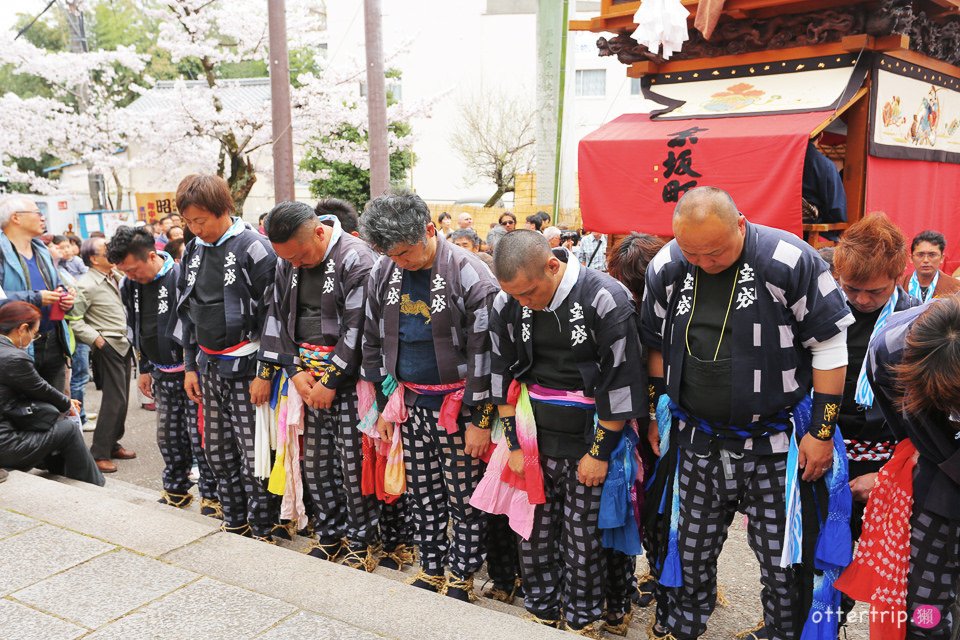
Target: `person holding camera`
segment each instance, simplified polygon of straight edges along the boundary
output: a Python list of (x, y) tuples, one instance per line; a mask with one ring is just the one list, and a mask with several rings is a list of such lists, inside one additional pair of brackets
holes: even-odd
[(35, 467), (74, 479), (103, 486), (104, 480), (85, 444), (75, 417), (79, 415), (79, 403), (52, 386), (40, 376), (27, 350), (39, 334), (41, 313), (37, 307), (23, 301), (11, 300), (0, 305), (0, 360), (5, 364), (0, 369), (0, 466), (27, 471)]

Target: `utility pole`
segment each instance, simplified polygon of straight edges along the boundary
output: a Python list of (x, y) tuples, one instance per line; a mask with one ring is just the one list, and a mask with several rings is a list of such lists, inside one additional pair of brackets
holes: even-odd
[[(66, 7), (65, 11), (67, 23), (70, 30), (70, 46), (71, 52), (80, 54), (88, 52), (88, 45), (85, 31), (84, 18), (77, 0), (65, 0)], [(105, 190), (102, 175), (94, 171), (92, 165), (87, 164), (89, 192), (92, 210), (104, 210)], [(88, 89), (85, 84), (80, 87), (77, 95), (78, 103), (78, 111), (82, 113), (88, 109)]]
[(292, 130), (290, 95), (290, 79), (285, 14), (285, 0), (268, 0), (269, 44), (273, 146), (274, 186), (276, 203), (295, 200)]
[(368, 122), (368, 139), (370, 158), (370, 189), (372, 198), (382, 195), (389, 189), (390, 182), (388, 140), (387, 131), (385, 77), (383, 55), (381, 6), (380, 0), (364, 0), (364, 18), (365, 34)]

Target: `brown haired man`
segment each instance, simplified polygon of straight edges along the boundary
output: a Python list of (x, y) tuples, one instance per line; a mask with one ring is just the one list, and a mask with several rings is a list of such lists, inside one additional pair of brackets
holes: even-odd
[[(890, 459), (897, 441), (878, 406), (866, 376), (865, 356), (872, 336), (882, 328), (894, 313), (916, 306), (919, 302), (896, 283), (907, 262), (906, 240), (900, 230), (882, 213), (874, 213), (853, 224), (842, 236), (835, 250), (833, 262), (837, 278), (855, 320), (847, 331), (848, 364), (838, 424), (846, 444), (850, 484), (854, 500), (850, 524), (853, 541), (858, 540), (862, 532), (864, 509), (881, 467)], [(853, 605), (853, 601), (845, 597), (841, 606), (845, 617)]]
[(273, 366), (256, 364), (261, 332), (272, 290), (277, 257), (269, 241), (239, 217), (231, 217), (234, 207), (226, 181), (216, 176), (190, 175), (181, 181), (176, 194), (178, 211), (197, 238), (187, 244), (182, 261), (178, 312), (181, 322), (180, 339), (184, 349), (185, 371), (184, 386), (190, 399), (203, 405), (205, 452), (209, 464), (215, 474), (224, 515), (224, 530), (270, 541), (275, 518), (264, 481), (254, 476), (255, 406), (269, 401)]

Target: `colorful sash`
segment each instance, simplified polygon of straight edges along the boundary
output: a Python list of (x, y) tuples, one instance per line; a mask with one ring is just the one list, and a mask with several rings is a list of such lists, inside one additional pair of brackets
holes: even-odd
[(530, 400), (558, 406), (562, 406), (587, 409), (595, 406), (595, 399), (585, 396), (582, 391), (555, 390), (536, 384), (531, 384), (527, 386)]
[(460, 381), (456, 383), (433, 385), (425, 385), (410, 383), (399, 383), (397, 392), (401, 392), (404, 387), (420, 395), (434, 396), (443, 395), (444, 397), (439, 414), (438, 424), (444, 428), (448, 434), (456, 433), (459, 429), (458, 420), (462, 407), (465, 385), (465, 381)]
[(635, 420), (630, 420), (625, 425), (621, 439), (610, 458), (607, 476), (602, 488), (598, 527), (602, 532), (602, 547), (616, 550), (631, 556), (642, 555), (643, 551), (637, 519), (637, 501), (636, 482), (642, 479), (642, 470), (639, 459), (635, 453), (639, 438)]
[(916, 449), (909, 440), (903, 440), (897, 446), (892, 459), (881, 468), (865, 509), (862, 534), (852, 562), (835, 583), (836, 588), (858, 601), (868, 602), (871, 606), (870, 625), (870, 637), (888, 640), (903, 640), (906, 636), (906, 606), (907, 576), (911, 543), (911, 519), (913, 507), (913, 477)]
[(184, 363), (182, 363), (171, 365), (162, 365), (151, 361), (151, 364), (154, 368), (163, 373), (179, 373), (185, 371), (185, 367)]
[(528, 540), (532, 531), (536, 504), (545, 504), (544, 484), (538, 449), (536, 427), (527, 386), (514, 380), (508, 391), (508, 403), (516, 407), (516, 430), (523, 454), (524, 464), (524, 473), (522, 477), (515, 474), (510, 468), (508, 462), (510, 451), (506, 438), (499, 438), (486, 470), (470, 500), (471, 505), (487, 513), (507, 515), (510, 527), (524, 539)]
[(209, 349), (201, 345), (198, 345), (201, 351), (210, 356), (223, 360), (233, 360), (257, 353), (260, 347), (259, 340), (253, 341), (245, 340), (235, 345), (222, 350), (215, 350)]

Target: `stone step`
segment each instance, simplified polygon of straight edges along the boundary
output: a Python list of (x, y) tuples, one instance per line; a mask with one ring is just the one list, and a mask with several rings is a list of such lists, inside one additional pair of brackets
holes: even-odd
[(526, 640), (560, 640), (561, 632), (525, 622), (517, 617), (518, 607), (475, 606), (399, 584), (406, 574), (383, 569), (371, 574), (294, 553), (294, 548), (307, 542), (299, 538), (284, 546), (274, 546), (220, 532), (216, 521), (206, 518), (194, 523), (184, 511), (158, 505), (134, 503), (148, 498), (144, 492), (117, 485), (111, 488), (88, 487), (15, 471), (0, 488), (0, 508), (115, 545), (236, 587), (248, 590), (378, 635), (391, 638), (433, 640), (453, 638), (491, 640), (522, 637)]
[(176, 508), (156, 502), (160, 498), (159, 493), (131, 483), (107, 477), (106, 484), (102, 487), (60, 476), (49, 475), (49, 478), (63, 484), (102, 495), (131, 504), (174, 514), (189, 520), (202, 523), (211, 522), (218, 522), (200, 514), (200, 501), (195, 488), (190, 491), (195, 498), (187, 508)]
[[(210, 518), (200, 515), (198, 497), (188, 508), (178, 509), (157, 503), (158, 493), (140, 486), (108, 477), (105, 486), (101, 487), (59, 476), (47, 476), (52, 480), (71, 487), (105, 496), (144, 508), (159, 511), (169, 515), (204, 524), (212, 522)], [(526, 615), (522, 599), (518, 598), (511, 604), (501, 602), (480, 596), (475, 604), (485, 609), (520, 617)], [(300, 536), (296, 536), (291, 540), (276, 538), (277, 547), (302, 555), (302, 563), (318, 563), (323, 561), (306, 555), (310, 545), (310, 539)], [(402, 572), (378, 566), (375, 573), (394, 582), (406, 583), (416, 574), (416, 567), (405, 567)], [(644, 612), (638, 610), (626, 638), (639, 640), (646, 637)], [(475, 588), (479, 596), (486, 588), (487, 578), (484, 570), (475, 575)], [(197, 494), (195, 486), (191, 493)]]

